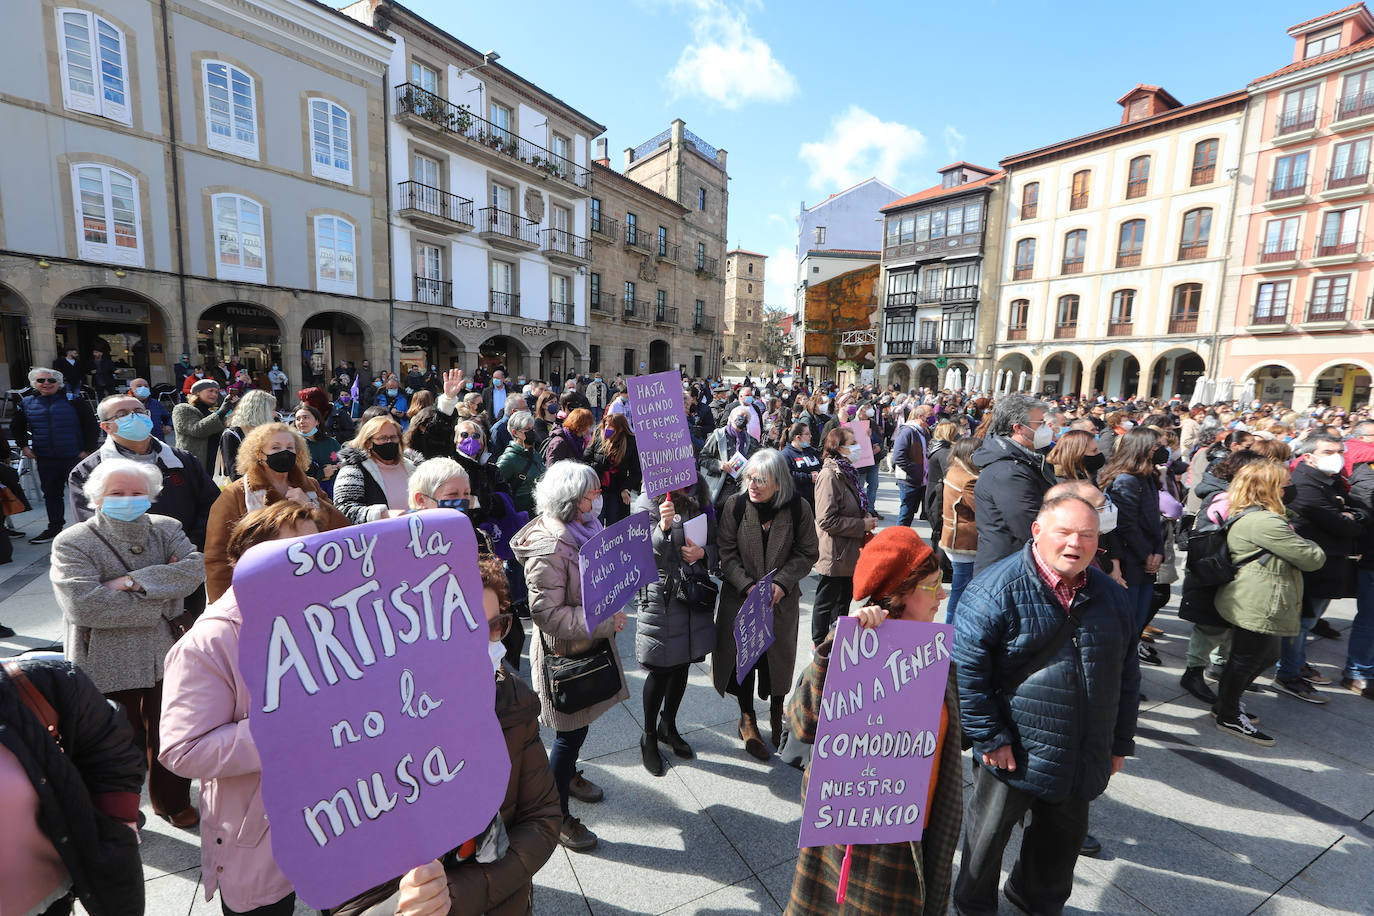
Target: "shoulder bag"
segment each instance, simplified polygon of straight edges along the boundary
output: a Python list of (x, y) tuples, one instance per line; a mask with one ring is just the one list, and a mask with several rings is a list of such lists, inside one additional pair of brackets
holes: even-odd
[(596, 648), (579, 656), (555, 656), (542, 630), (539, 637), (544, 651), (543, 663), (544, 675), (554, 710), (566, 714), (577, 713), (610, 699), (620, 691), (621, 680), (612, 644), (607, 640), (601, 640)]

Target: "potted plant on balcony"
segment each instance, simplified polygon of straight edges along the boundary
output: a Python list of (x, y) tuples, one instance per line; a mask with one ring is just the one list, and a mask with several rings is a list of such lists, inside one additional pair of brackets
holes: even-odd
[(472, 116), (469, 107), (465, 105), (452, 108), (448, 111), (448, 129), (455, 133), (466, 134), (472, 122)]

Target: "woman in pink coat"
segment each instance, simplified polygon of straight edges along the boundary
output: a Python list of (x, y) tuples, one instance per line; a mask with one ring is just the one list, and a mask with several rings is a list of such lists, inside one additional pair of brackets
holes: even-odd
[[(267, 916), (292, 913), (296, 898), (291, 886), (272, 858), (268, 825), (260, 792), (260, 760), (248, 727), (249, 693), (237, 666), (241, 618), (232, 587), (214, 602), (170, 651), (165, 662), (164, 698), (160, 723), (163, 738), (159, 760), (176, 775), (200, 779), (202, 874), (207, 902), (219, 889), (223, 911), (236, 914), (257, 913)], [(288, 499), (246, 515), (236, 524), (225, 549), (231, 566), (252, 545), (274, 539), (301, 537), (319, 532), (318, 520), (311, 509)]]

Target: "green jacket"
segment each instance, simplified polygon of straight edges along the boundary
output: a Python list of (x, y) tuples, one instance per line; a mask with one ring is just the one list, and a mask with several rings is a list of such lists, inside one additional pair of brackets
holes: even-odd
[[(1215, 607), (1220, 616), (1233, 625), (1258, 633), (1289, 637), (1299, 634), (1303, 580), (1301, 572), (1318, 570), (1325, 561), (1325, 553), (1317, 544), (1298, 535), (1285, 518), (1265, 509), (1238, 518), (1230, 528), (1227, 541), (1233, 560), (1240, 566), (1235, 578), (1217, 591)], [(1260, 551), (1267, 551), (1272, 555), (1247, 561)]]
[[(534, 513), (534, 488), (546, 469), (539, 454), (516, 442), (511, 442), (497, 460), (497, 468), (511, 491), (516, 510)], [(520, 479), (524, 474), (524, 481)]]

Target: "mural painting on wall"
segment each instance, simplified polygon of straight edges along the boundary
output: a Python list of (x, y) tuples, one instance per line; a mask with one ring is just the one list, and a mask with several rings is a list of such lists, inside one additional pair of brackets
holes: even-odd
[(880, 269), (878, 265), (871, 265), (809, 286), (806, 292), (805, 339), (805, 355), (825, 357), (835, 361), (873, 362), (875, 344), (845, 346), (841, 344), (843, 331), (870, 329), (875, 323)]

